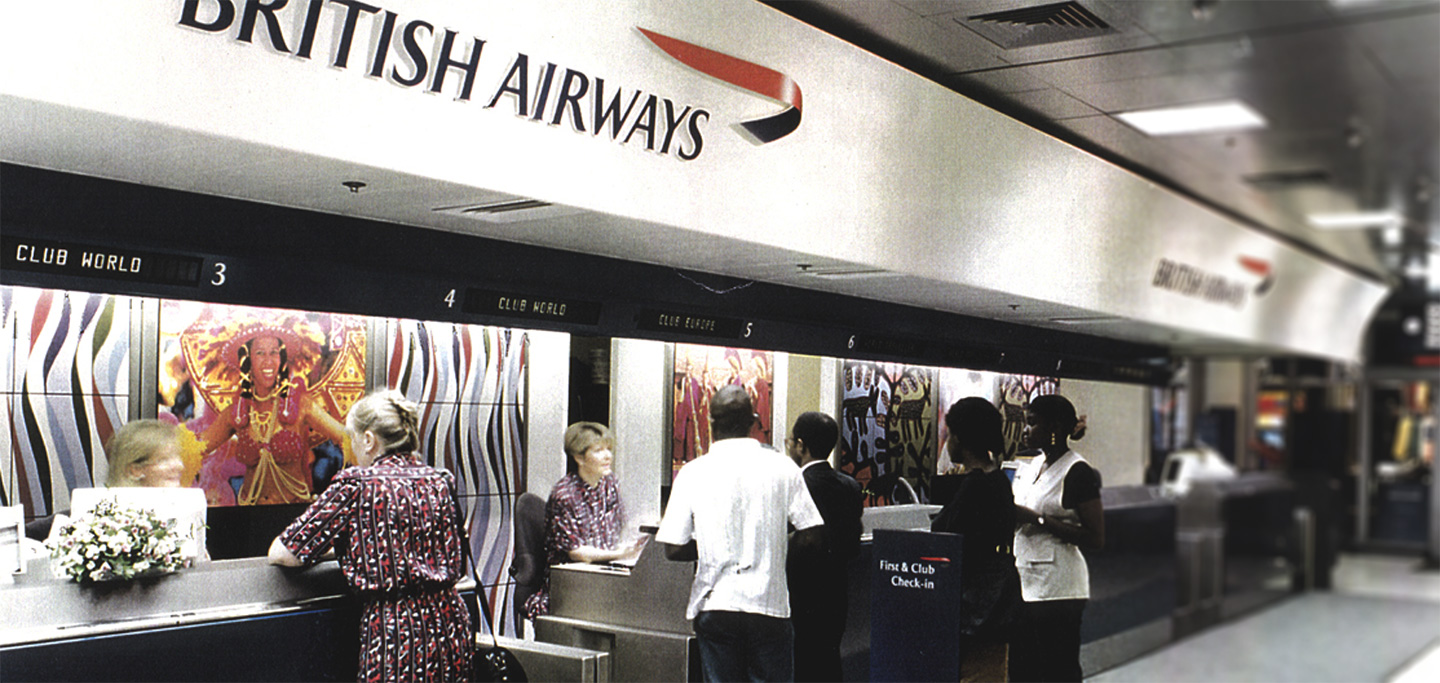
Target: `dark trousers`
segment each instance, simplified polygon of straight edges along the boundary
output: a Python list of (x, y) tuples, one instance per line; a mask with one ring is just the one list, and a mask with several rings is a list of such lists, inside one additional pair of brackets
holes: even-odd
[(1080, 629), (1082, 616), (1087, 600), (1056, 600), (1058, 601), (1027, 602), (1022, 605), (1022, 618), (1020, 631), (1010, 645), (1009, 658), (1009, 673), (1011, 681), (1021, 682), (1082, 681), (1082, 673), (1079, 659), (1080, 647)]
[(824, 583), (822, 590), (792, 589), (791, 597), (792, 619), (794, 633), (794, 680), (798, 682), (817, 681), (840, 682), (842, 673), (840, 647), (846, 624), (847, 602), (844, 584)]
[(788, 681), (793, 679), (793, 630), (790, 620), (750, 613), (719, 611), (705, 611), (699, 613), (692, 623), (696, 636), (704, 678), (706, 682), (752, 681)]

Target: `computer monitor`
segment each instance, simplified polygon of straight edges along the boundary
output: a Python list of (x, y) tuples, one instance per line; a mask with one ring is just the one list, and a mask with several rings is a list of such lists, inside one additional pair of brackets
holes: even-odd
[(13, 575), (25, 567), (23, 542), (25, 542), (24, 527), (24, 513), (23, 506), (12, 506), (0, 507), (0, 583), (8, 583), (13, 581)]
[(1012, 483), (1013, 483), (1016, 477), (1020, 463), (1013, 460), (1002, 462), (1001, 467), (1003, 472)]

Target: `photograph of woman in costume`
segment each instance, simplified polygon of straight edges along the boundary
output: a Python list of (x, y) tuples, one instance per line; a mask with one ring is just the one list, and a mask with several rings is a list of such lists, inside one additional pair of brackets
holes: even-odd
[(724, 386), (735, 384), (743, 386), (750, 395), (758, 417), (750, 436), (766, 444), (773, 440), (773, 352), (745, 349), (686, 344), (675, 344), (672, 368), (671, 458), (672, 472), (678, 472), (681, 466), (708, 451), (711, 441), (709, 418), (709, 405), (711, 397)]
[(322, 490), (348, 459), (340, 417), (364, 392), (366, 330), (362, 319), (351, 316), (188, 302), (166, 302), (161, 311), (161, 375), (158, 389), (163, 410), (183, 422), (182, 451), (200, 464), (197, 485), (204, 489), (210, 506), (306, 503)]
[(314, 458), (309, 443), (308, 430), (313, 430), (327, 439), (344, 447), (344, 427), (309, 395), (306, 381), (289, 373), (287, 348), (297, 346), (299, 341), (291, 330), (256, 322), (246, 327), (226, 344), (222, 356), (238, 368), (241, 378), (239, 395), (229, 409), (221, 411), (210, 425), (198, 434), (204, 452), (209, 453), (231, 439), (235, 439), (234, 458), (245, 467), (244, 477), (237, 494), (237, 503), (241, 505), (303, 503), (312, 500), (312, 466)]

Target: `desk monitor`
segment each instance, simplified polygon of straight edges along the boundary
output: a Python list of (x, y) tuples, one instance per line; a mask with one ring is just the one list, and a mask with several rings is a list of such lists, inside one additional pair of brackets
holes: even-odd
[(25, 566), (24, 549), (23, 545), (25, 541), (24, 528), (24, 513), (23, 506), (14, 506), (0, 507), (0, 583), (8, 583), (13, 581), (12, 575), (22, 570)]
[(1013, 483), (1017, 474), (1020, 463), (1013, 461), (1004, 461), (1001, 465), (1002, 470), (1009, 480)]
[(630, 557), (613, 560), (607, 563), (613, 566), (628, 568), (633, 568), (648, 545), (649, 541), (653, 538), (653, 534), (649, 533), (643, 533), (636, 539), (632, 540), (628, 538), (622, 542), (629, 543), (639, 543), (641, 551)]

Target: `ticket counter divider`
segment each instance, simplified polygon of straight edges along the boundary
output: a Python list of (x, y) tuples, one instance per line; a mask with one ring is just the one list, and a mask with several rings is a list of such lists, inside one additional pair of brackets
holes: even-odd
[(667, 561), (660, 543), (649, 541), (632, 567), (576, 563), (552, 566), (550, 577), (550, 613), (534, 619), (536, 641), (609, 654), (609, 681), (700, 681), (699, 655), (690, 621), (685, 616), (696, 563)]

